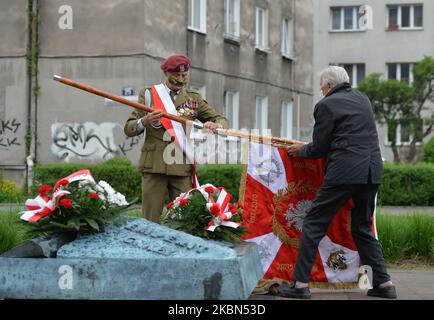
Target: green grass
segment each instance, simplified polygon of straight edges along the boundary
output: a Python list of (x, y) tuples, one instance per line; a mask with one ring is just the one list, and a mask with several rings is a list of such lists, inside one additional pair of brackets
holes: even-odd
[(16, 212), (0, 212), (0, 254), (34, 237), (26, 233), (31, 229), (24, 224), (20, 223), (19, 217), (19, 213), (15, 211)]
[[(421, 265), (432, 265), (434, 258), (434, 216), (430, 215), (415, 214), (401, 215), (385, 215), (380, 213), (377, 217), (377, 229), (384, 256), (388, 263), (400, 265), (404, 265), (409, 261)], [(26, 233), (30, 228), (19, 222), (19, 214), (16, 210), (11, 212), (0, 212), (0, 253), (4, 252), (25, 241), (32, 237)], [(125, 215), (142, 218), (142, 214), (141, 210), (132, 210), (125, 213)]]
[(143, 214), (141, 210), (129, 210), (131, 211), (127, 211), (124, 215), (138, 218), (143, 218)]
[(379, 214), (377, 217), (377, 229), (379, 238), (385, 259), (390, 262), (397, 261), (404, 259), (415, 259), (419, 260), (424, 259), (428, 262), (433, 260), (434, 254), (434, 216), (418, 214), (404, 215), (383, 215)]

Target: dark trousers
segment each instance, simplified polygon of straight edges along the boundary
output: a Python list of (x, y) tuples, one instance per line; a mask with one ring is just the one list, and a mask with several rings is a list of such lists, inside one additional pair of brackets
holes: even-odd
[(361, 261), (362, 265), (369, 265), (373, 271), (373, 286), (389, 281), (390, 277), (387, 273), (381, 248), (379, 242), (372, 234), (372, 217), (375, 205), (375, 197), (380, 185), (368, 184), (365, 185), (338, 185), (336, 186), (324, 185), (319, 189), (311, 208), (305, 218), (303, 224), (302, 235), (294, 275), (295, 280), (307, 283), (310, 279), (311, 271), (317, 252), (319, 244), (326, 233), (329, 225), (337, 212), (346, 202), (352, 196), (355, 206), (351, 213), (351, 224), (352, 236), (357, 248)]

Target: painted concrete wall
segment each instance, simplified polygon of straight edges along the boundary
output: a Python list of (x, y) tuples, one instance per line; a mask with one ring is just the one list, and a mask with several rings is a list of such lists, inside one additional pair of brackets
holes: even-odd
[(17, 181), (22, 180), (25, 160), (25, 137), (27, 122), (27, 91), (28, 83), (27, 78), (26, 55), (27, 31), (27, 0), (18, 0), (16, 1), (0, 1), (0, 111), (0, 166), (9, 169), (4, 172), (4, 178)]

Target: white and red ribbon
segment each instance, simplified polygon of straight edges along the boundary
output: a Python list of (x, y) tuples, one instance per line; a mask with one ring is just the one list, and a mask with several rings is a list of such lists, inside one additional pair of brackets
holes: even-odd
[(235, 222), (229, 221), (233, 215), (229, 210), (229, 206), (231, 195), (227, 193), (225, 189), (221, 189), (219, 196), (215, 203), (212, 197), (209, 197), (210, 202), (207, 203), (207, 209), (210, 210), (212, 206), (216, 203), (219, 205), (220, 212), (216, 215), (214, 217), (210, 222), (208, 226), (207, 230), (213, 232), (220, 225), (233, 228), (235, 229), (239, 227), (240, 224)]
[[(228, 221), (233, 217), (233, 215), (230, 210), (230, 201), (232, 197), (231, 195), (227, 193), (225, 189), (221, 188), (219, 196), (216, 202), (210, 194), (205, 190), (209, 187), (215, 190), (216, 188), (211, 184), (206, 184), (204, 185), (190, 190), (182, 194), (174, 200), (171, 206), (177, 206), (181, 205), (183, 199), (190, 199), (190, 194), (194, 191), (199, 191), (203, 196), (207, 202), (206, 207), (214, 217), (209, 223), (207, 229), (209, 231), (214, 232), (216, 228), (220, 225), (237, 229), (241, 224), (232, 221)], [(216, 215), (211, 212), (211, 207), (217, 203), (219, 207), (219, 211)]]
[(96, 183), (92, 176), (89, 170), (80, 170), (70, 175), (65, 178), (61, 179), (56, 183), (52, 194), (49, 199), (44, 193), (39, 195), (34, 199), (28, 199), (25, 204), (25, 206), (28, 210), (22, 212), (20, 219), (31, 222), (36, 222), (40, 219), (50, 215), (58, 209), (57, 204), (60, 198), (70, 193), (69, 191), (63, 190), (61, 183), (62, 180), (66, 180), (70, 183), (76, 181), (87, 181), (91, 183)]
[[(161, 120), (162, 125), (174, 140), (184, 153), (189, 161), (193, 164), (194, 168), (193, 170), (192, 183), (193, 188), (199, 187), (199, 184), (196, 173), (196, 163), (194, 159), (194, 154), (187, 140), (185, 132), (181, 124), (178, 122), (163, 117)], [(159, 84), (151, 87), (154, 103), (154, 108), (173, 115), (178, 115), (174, 104), (164, 84)]]

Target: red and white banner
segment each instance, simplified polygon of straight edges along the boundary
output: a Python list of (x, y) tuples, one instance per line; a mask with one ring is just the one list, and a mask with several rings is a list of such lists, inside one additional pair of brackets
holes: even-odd
[[(181, 123), (162, 117), (161, 122), (163, 126), (170, 135), (185, 154), (189, 162), (194, 165), (194, 169), (193, 173), (192, 182), (193, 188), (199, 187), (199, 185), (196, 173), (196, 163), (194, 159), (194, 153), (191, 147), (188, 142), (185, 132)], [(178, 115), (177, 111), (173, 102), (164, 84), (160, 84), (152, 86), (152, 91), (154, 103), (154, 108), (173, 115)]]
[(70, 193), (69, 191), (63, 190), (62, 185), (70, 183), (76, 181), (86, 181), (95, 184), (95, 182), (89, 170), (80, 170), (64, 178), (59, 180), (54, 186), (52, 195), (49, 197), (44, 193), (39, 194), (35, 199), (29, 199), (25, 202), (25, 206), (27, 210), (22, 212), (20, 219), (31, 222), (36, 222), (40, 219), (52, 214), (56, 210), (58, 209), (57, 204), (62, 197)]
[[(293, 281), (293, 276), (302, 230), (303, 220), (315, 197), (316, 192), (322, 184), (324, 168), (324, 159), (314, 160), (289, 157), (285, 149), (250, 143), (248, 153), (247, 167), (243, 175), (240, 193), (240, 199), (244, 202), (243, 223), (251, 233), (243, 239), (258, 244), (260, 252), (262, 265), (265, 275), (254, 291), (258, 293), (266, 293), (272, 285)], [(357, 249), (351, 235), (351, 210), (354, 205), (351, 198), (347, 203), (340, 209), (332, 221), (326, 234), (320, 243), (316, 258), (311, 275), (311, 283), (312, 287), (329, 288), (352, 288), (357, 287), (359, 274), (360, 261)]]

